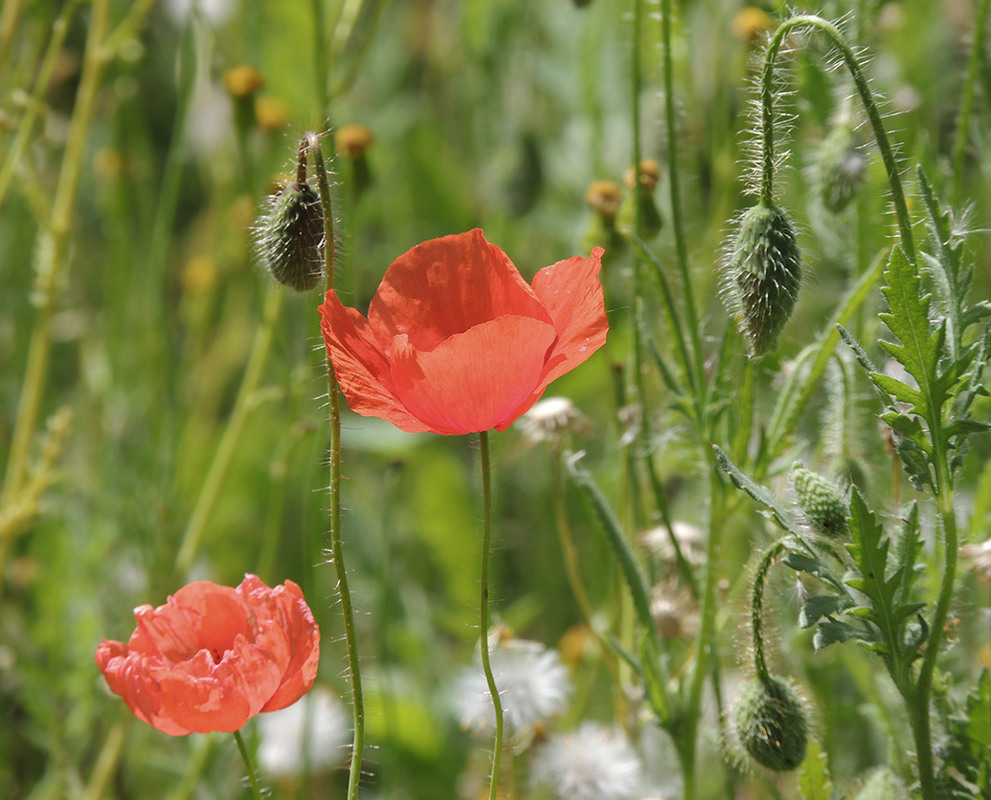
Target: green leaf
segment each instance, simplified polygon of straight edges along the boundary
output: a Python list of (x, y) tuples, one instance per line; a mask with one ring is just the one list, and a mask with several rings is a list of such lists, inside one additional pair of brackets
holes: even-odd
[(869, 642), (873, 641), (869, 632), (861, 628), (855, 627), (841, 621), (830, 619), (820, 621), (813, 639), (814, 650), (819, 651), (834, 643), (840, 643), (852, 640), (859, 640), (863, 642)]
[(802, 629), (806, 629), (816, 624), (822, 617), (831, 616), (842, 612), (851, 607), (853, 602), (848, 596), (818, 595), (809, 598), (803, 606), (799, 615), (799, 625)]
[(878, 315), (900, 342), (879, 341), (880, 345), (902, 364), (910, 375), (916, 379), (923, 404), (918, 411), (930, 422), (935, 414), (939, 414), (942, 404), (934, 394), (933, 388), (945, 333), (945, 325), (937, 325), (934, 331), (929, 319), (931, 295), (924, 291), (920, 274), (905, 257), (900, 248), (894, 247), (885, 274), (885, 284), (882, 288), (889, 310)]
[(648, 584), (631, 548), (621, 525), (596, 484), (588, 473), (577, 466), (577, 457), (573, 456), (566, 459), (566, 465), (571, 475), (596, 513), (608, 542), (614, 553), (631, 594), (635, 611), (641, 624), (646, 630), (654, 631), (654, 624), (650, 609)]
[(724, 471), (736, 487), (747, 493), (753, 499), (770, 510), (772, 516), (775, 522), (782, 528), (795, 536), (804, 543), (804, 538), (795, 525), (787, 511), (770, 490), (754, 481), (752, 477), (740, 470), (718, 446), (713, 445), (719, 467)]
[(917, 409), (923, 408), (923, 399), (918, 390), (893, 377), (880, 373), (871, 373), (870, 377), (875, 384), (886, 393), (892, 396), (896, 401), (909, 404)]
[(833, 787), (829, 773), (827, 757), (816, 740), (810, 739), (807, 746), (806, 756), (802, 763), (798, 776), (798, 787), (802, 800), (831, 800)]
[(881, 419), (885, 421), (896, 433), (913, 443), (916, 447), (927, 455), (931, 455), (932, 451), (931, 445), (925, 433), (917, 416), (904, 414), (897, 411), (890, 411), (881, 415)]

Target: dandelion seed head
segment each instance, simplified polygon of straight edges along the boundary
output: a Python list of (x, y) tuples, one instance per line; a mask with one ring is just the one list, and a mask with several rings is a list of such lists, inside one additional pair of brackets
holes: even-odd
[(639, 795), (642, 782), (642, 768), (636, 753), (621, 733), (594, 723), (583, 723), (575, 732), (553, 736), (535, 753), (532, 772), (534, 785), (548, 788), (558, 800), (631, 800)]
[[(539, 723), (562, 713), (566, 708), (571, 689), (569, 677), (557, 651), (548, 649), (538, 642), (516, 639), (506, 639), (498, 643), (490, 653), (490, 661), (504, 712), (504, 724), (510, 736), (525, 739)], [(462, 727), (474, 733), (486, 733), (495, 729), (495, 720), (491, 697), (485, 677), (477, 667), (465, 671), (457, 681), (456, 698), (457, 711)]]

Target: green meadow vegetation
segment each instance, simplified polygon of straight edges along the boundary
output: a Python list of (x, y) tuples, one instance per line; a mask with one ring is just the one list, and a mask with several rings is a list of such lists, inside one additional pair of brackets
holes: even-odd
[[(991, 447), (987, 363), (991, 346), (991, 54), (987, 0), (827, 0), (815, 6), (697, 0), (4, 0), (0, 23), (0, 799), (271, 798), (372, 800), (991, 799)], [(405, 432), (379, 416), (354, 413), (331, 375), (319, 309), (331, 284), (340, 303), (365, 315), (388, 266), (418, 244), (479, 228), (531, 282), (544, 267), (603, 248), (600, 279), (609, 331), (604, 345), (550, 384), (539, 404), (488, 431)], [(298, 584), (321, 632), (316, 686), (291, 709), (251, 716), (235, 741), (224, 732), (170, 736), (139, 720), (109, 688), (93, 656), (103, 639), (129, 641), (137, 606), (156, 606), (193, 581), (238, 586), (246, 576)], [(464, 409), (479, 399), (453, 391), (450, 407)]]

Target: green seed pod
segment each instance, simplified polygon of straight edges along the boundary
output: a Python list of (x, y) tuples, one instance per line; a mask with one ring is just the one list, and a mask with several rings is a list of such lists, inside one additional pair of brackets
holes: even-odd
[(838, 537), (847, 534), (847, 504), (837, 486), (822, 476), (805, 468), (797, 462), (792, 465), (791, 478), (799, 506), (813, 528), (820, 533), (832, 537)]
[(856, 796), (854, 800), (902, 800), (907, 797), (905, 788), (889, 767), (884, 766), (875, 770)]
[(298, 291), (308, 291), (316, 286), (322, 274), (322, 253), (324, 229), (321, 205), (318, 195), (307, 183), (296, 181), (288, 185), (274, 196), (266, 213), (258, 220), (255, 230), (256, 249), (261, 260), (277, 281)]
[(779, 334), (794, 308), (801, 281), (800, 255), (794, 231), (786, 215), (773, 204), (761, 201), (743, 214), (735, 237), (730, 248), (727, 293), (734, 309), (738, 314), (742, 332), (748, 340), (753, 356), (760, 356), (774, 348)]
[(857, 139), (853, 130), (847, 124), (841, 124), (834, 127), (821, 143), (815, 163), (814, 182), (816, 192), (824, 208), (835, 214), (841, 212), (851, 201), (862, 184), (867, 167), (867, 159), (857, 146)]
[(808, 726), (802, 703), (796, 692), (785, 681), (773, 676), (769, 676), (764, 680), (755, 677), (744, 689), (735, 711), (735, 726), (739, 739), (752, 758), (765, 768), (776, 771), (789, 771), (799, 767), (806, 754)]

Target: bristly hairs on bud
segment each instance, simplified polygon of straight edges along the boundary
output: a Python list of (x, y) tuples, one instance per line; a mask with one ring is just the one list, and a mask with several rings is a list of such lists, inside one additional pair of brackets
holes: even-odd
[(300, 292), (311, 290), (318, 285), (323, 274), (324, 220), (320, 197), (307, 181), (308, 138), (304, 137), (298, 147), (295, 180), (288, 182), (268, 198), (266, 207), (253, 226), (255, 248), (261, 262), (278, 282)]
[(837, 485), (796, 461), (792, 466), (791, 479), (798, 505), (805, 519), (813, 530), (822, 535), (830, 537), (843, 537), (848, 531), (847, 517), (848, 502)]
[(755, 572), (751, 598), (751, 622), (755, 676), (746, 686), (736, 706), (733, 721), (738, 740), (750, 756), (761, 766), (774, 771), (788, 771), (797, 768), (803, 762), (807, 746), (809, 726), (806, 710), (800, 697), (788, 682), (771, 674), (767, 667), (764, 650), (763, 619), (763, 594), (769, 569), (786, 548), (780, 539), (765, 551)]

